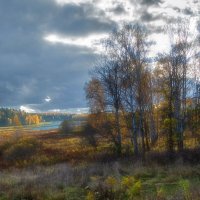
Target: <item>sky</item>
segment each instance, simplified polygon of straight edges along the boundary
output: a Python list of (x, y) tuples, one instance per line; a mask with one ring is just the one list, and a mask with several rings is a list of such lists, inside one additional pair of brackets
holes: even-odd
[(178, 17), (185, 17), (190, 20), (191, 25), (190, 28), (195, 30), (195, 24), (200, 15), (200, 0), (0, 0), (0, 107), (10, 107), (24, 110), (28, 112), (60, 111), (77, 112), (79, 113), (87, 111), (87, 105), (84, 92), (84, 85), (89, 79), (89, 72), (102, 52), (101, 39), (106, 38), (113, 29), (119, 27), (124, 23), (128, 23), (141, 22), (147, 25), (150, 31), (150, 37), (156, 42), (152, 49), (155, 53), (161, 52), (167, 50), (167, 36), (162, 34), (162, 29), (165, 24), (169, 23)]

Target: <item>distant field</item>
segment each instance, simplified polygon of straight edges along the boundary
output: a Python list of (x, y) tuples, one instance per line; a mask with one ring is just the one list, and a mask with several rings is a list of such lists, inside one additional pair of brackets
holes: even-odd
[[(12, 137), (19, 136), (23, 136), (21, 135), (27, 134), (32, 135), (38, 133), (37, 128), (38, 130), (40, 126), (41, 127), (48, 126), (52, 123), (45, 122), (47, 123), (40, 123), (39, 125), (35, 125), (19, 126), (12, 126), (4, 127), (0, 127), (0, 142), (3, 141), (4, 141), (9, 138)], [(32, 130), (36, 129), (35, 131)]]
[[(34, 143), (37, 147), (33, 154), (28, 158), (24, 158), (17, 160), (12, 160), (12, 162), (4, 159), (0, 157), (1, 160), (0, 167), (17, 166), (22, 166), (20, 167), (28, 166), (34, 164), (52, 164), (67, 161), (73, 162), (76, 160), (77, 162), (81, 160), (92, 158), (97, 153), (94, 153), (94, 147), (89, 146), (85, 143), (84, 138), (80, 137), (79, 131), (75, 128), (72, 133), (64, 134), (59, 133), (58, 129), (46, 130), (32, 130), (26, 127), (5, 127), (0, 129), (0, 145), (4, 145), (6, 143), (14, 148), (18, 148), (17, 143), (28, 145), (23, 151), (28, 151), (25, 149)], [(109, 143), (102, 143), (104, 141), (103, 138), (100, 142), (102, 145), (96, 149), (101, 149), (107, 146), (111, 148)]]

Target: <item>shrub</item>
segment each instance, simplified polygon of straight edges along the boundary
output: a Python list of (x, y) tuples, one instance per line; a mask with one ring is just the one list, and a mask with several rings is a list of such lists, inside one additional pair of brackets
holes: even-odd
[(164, 187), (162, 186), (158, 188), (157, 188), (156, 192), (158, 200), (159, 199), (164, 199), (166, 195), (166, 192)]
[(96, 129), (91, 125), (88, 123), (86, 124), (85, 125), (83, 129), (83, 132), (82, 132), (86, 142), (90, 145), (94, 147), (98, 146), (97, 145), (97, 142), (95, 136), (96, 132), (97, 134), (97, 129)]
[(0, 156), (3, 156), (5, 150), (9, 148), (11, 147), (9, 146), (12, 146), (13, 141), (11, 142), (12, 141), (8, 141), (4, 142), (4, 143), (0, 145)]
[(136, 183), (135, 181), (135, 184), (131, 187), (128, 189), (127, 193), (130, 199), (131, 199), (135, 198), (133, 197), (136, 196), (140, 195), (141, 191), (141, 185), (142, 187), (141, 182), (139, 179)]
[(3, 151), (2, 153), (5, 160), (13, 162), (14, 161), (18, 161), (25, 160), (29, 158), (34, 155), (39, 147), (39, 144), (36, 139), (30, 138), (25, 139), (21, 138), (22, 139), (14, 140), (10, 142), (5, 143), (1, 149), (3, 149)]
[(184, 197), (187, 199), (191, 199), (189, 198), (190, 196), (190, 182), (189, 181), (185, 179), (181, 179), (179, 182), (179, 185), (181, 189), (183, 191)]
[(109, 200), (113, 200), (117, 198), (114, 197), (117, 196), (117, 192), (112, 190), (109, 189), (111, 188), (108, 188), (100, 184), (94, 191), (95, 199), (96, 200), (105, 200), (103, 199), (107, 200), (105, 199)]
[(125, 176), (127, 177), (123, 177), (121, 183), (122, 187), (125, 188), (129, 188), (133, 186), (135, 182), (135, 178), (132, 176)]
[(90, 191), (87, 193), (86, 200), (95, 200), (95, 196), (93, 192)]
[(71, 133), (72, 129), (72, 126), (70, 125), (68, 120), (64, 120), (60, 125), (59, 129), (61, 133), (66, 134), (67, 134)]
[(108, 187), (113, 189), (116, 185), (117, 183), (117, 182), (116, 178), (115, 178), (111, 176), (109, 176), (105, 181), (105, 183)]

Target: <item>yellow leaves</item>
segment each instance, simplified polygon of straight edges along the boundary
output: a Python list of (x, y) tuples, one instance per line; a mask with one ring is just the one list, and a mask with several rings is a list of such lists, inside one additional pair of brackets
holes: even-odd
[(133, 186), (128, 189), (127, 193), (131, 200), (134, 196), (140, 195), (142, 187), (141, 181), (139, 180), (136, 182), (135, 182)]
[(123, 177), (121, 183), (122, 187), (127, 188), (131, 187), (134, 183), (135, 182), (135, 178), (132, 176), (125, 176), (127, 177)]
[(89, 192), (88, 190), (86, 200), (105, 199), (138, 199), (138, 198), (142, 193), (142, 185), (141, 181), (137, 179), (137, 181), (133, 176), (119, 177), (121, 176), (116, 177), (111, 175), (109, 176), (103, 180), (102, 181), (102, 177), (90, 177), (91, 182), (90, 183)]
[(117, 183), (117, 182), (116, 178), (115, 178), (111, 176), (109, 176), (105, 181), (106, 185), (108, 185), (110, 187), (114, 187)]
[(41, 122), (41, 118), (37, 115), (27, 115), (25, 119), (27, 124), (31, 125), (32, 124), (39, 124)]
[(95, 200), (95, 194), (91, 191), (90, 191), (87, 193), (86, 200)]
[(12, 122), (13, 120), (13, 125), (18, 126), (22, 125), (21, 124), (21, 123), (17, 115), (14, 116)]
[(140, 180), (136, 180), (133, 176), (125, 176), (127, 177), (123, 177), (121, 182), (121, 186), (125, 189), (127, 194), (130, 199), (133, 199), (134, 196), (136, 196), (140, 195), (142, 187), (141, 181)]

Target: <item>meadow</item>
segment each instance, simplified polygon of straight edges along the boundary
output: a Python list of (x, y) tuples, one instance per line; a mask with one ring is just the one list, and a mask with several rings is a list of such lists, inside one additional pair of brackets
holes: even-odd
[(173, 162), (167, 158), (169, 158), (163, 147), (164, 140), (160, 139), (159, 144), (150, 152), (145, 162), (133, 156), (128, 143), (124, 144), (124, 148), (120, 157), (116, 155), (111, 142), (105, 138), (98, 138), (96, 147), (90, 146), (81, 134), (80, 129), (76, 129), (72, 132), (68, 134), (61, 133), (57, 130), (45, 131), (32, 131), (21, 128), (22, 129), (10, 128), (4, 128), (0, 130), (1, 134), (0, 143), (0, 200), (41, 200), (39, 199), (56, 200), (99, 200), (110, 199), (108, 200), (155, 199), (199, 199), (200, 193), (200, 151), (198, 148), (194, 149), (190, 149), (197, 141), (190, 138), (187, 142), (187, 148), (181, 157), (179, 154), (175, 155)]

